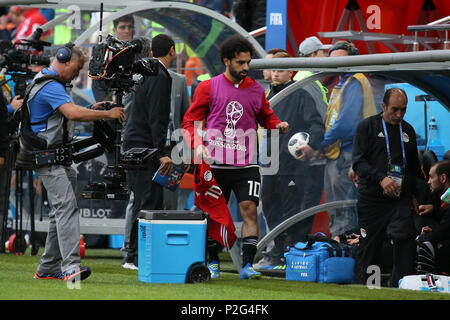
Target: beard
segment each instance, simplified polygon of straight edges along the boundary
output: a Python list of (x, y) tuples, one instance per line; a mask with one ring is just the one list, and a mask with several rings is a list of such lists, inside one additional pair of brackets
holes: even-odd
[(432, 195), (440, 198), (440, 197), (445, 191), (444, 185), (441, 185), (439, 186), (433, 190), (430, 190)]
[(246, 72), (238, 72), (233, 68), (230, 66), (229, 71), (231, 76), (238, 80), (242, 80), (246, 77), (248, 73)]

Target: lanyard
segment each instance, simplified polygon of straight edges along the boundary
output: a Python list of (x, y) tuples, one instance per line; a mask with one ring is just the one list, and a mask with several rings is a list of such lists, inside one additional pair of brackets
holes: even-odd
[[(388, 134), (387, 133), (386, 125), (384, 120), (382, 117), (382, 121), (385, 138), (386, 143), (387, 153), (389, 164), (390, 166), (391, 164), (391, 159), (392, 159), (390, 150)], [(400, 135), (400, 139), (402, 151), (403, 163), (403, 169), (406, 165), (406, 160), (405, 149), (403, 140), (402, 127), (401, 123), (400, 121), (399, 127)]]

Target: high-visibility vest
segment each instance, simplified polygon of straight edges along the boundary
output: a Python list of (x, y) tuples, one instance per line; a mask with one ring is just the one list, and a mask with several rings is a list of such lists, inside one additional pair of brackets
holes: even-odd
[[(376, 114), (375, 103), (371, 86), (367, 78), (361, 73), (356, 73), (348, 78), (342, 87), (333, 89), (330, 97), (330, 101), (325, 120), (325, 133), (329, 131), (339, 116), (341, 109), (342, 99), (345, 88), (353, 78), (359, 81), (363, 90), (363, 119)], [(325, 149), (325, 156), (330, 159), (334, 160), (338, 158), (340, 154), (341, 141), (336, 141)]]

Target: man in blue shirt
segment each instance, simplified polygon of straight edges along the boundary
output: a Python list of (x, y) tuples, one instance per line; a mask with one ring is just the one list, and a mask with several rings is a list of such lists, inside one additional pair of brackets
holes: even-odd
[[(352, 161), (352, 151), (353, 139), (358, 123), (363, 119), (376, 113), (375, 105), (371, 86), (367, 78), (361, 73), (349, 73), (343, 75), (337, 85), (333, 88), (330, 98), (325, 123), (326, 132), (316, 155), (317, 158), (327, 157), (324, 181), (326, 202), (345, 200), (355, 200), (357, 195), (355, 186), (348, 176)], [(344, 233), (357, 227), (357, 214), (355, 208), (342, 208), (334, 210), (328, 210), (329, 220), (329, 231), (333, 237)], [(329, 49), (329, 57), (356, 55), (360, 54), (351, 42), (339, 41)]]
[[(338, 117), (331, 128), (327, 132), (319, 148), (323, 150), (330, 145), (338, 140), (342, 141), (340, 147), (341, 151), (347, 151), (351, 150), (352, 143), (356, 128), (356, 123), (360, 121), (362, 118), (363, 92), (361, 84), (357, 81), (353, 79), (349, 79), (353, 74), (344, 74), (336, 86), (342, 89), (343, 88), (341, 109)], [(348, 84), (344, 87), (347, 80), (351, 80)]]
[[(85, 62), (86, 58), (81, 48), (77, 47), (66, 47), (58, 50), (56, 58), (50, 67), (42, 70), (28, 87), (26, 99), (23, 106), (28, 108), (30, 119), (31, 130), (36, 136), (45, 142), (48, 149), (52, 149), (59, 145), (69, 142), (73, 136), (73, 121), (93, 121), (103, 119), (116, 119), (122, 122), (124, 118), (124, 111), (122, 107), (116, 107), (106, 111), (96, 110), (102, 106), (103, 102), (97, 103), (90, 109), (76, 105), (66, 90), (65, 85), (77, 77)], [(61, 279), (66, 281), (83, 280), (91, 274), (89, 267), (81, 267), (80, 252), (80, 229), (78, 209), (74, 190), (76, 190), (76, 171), (69, 166), (61, 165), (48, 165), (35, 170), (47, 191), (52, 210), (49, 215), (49, 228), (44, 252), (35, 275), (35, 279)], [(38, 82), (37, 79), (51, 75), (59, 77)], [(26, 149), (25, 143), (20, 147)]]
[[(51, 81), (40, 90), (33, 99), (29, 101), (30, 107), (30, 117), (31, 123), (41, 122), (48, 119), (57, 111), (61, 112), (67, 119), (75, 121), (93, 121), (103, 119), (118, 119), (123, 120), (123, 108), (117, 107), (107, 111), (95, 110), (101, 108), (104, 102), (99, 102), (93, 105), (91, 109), (80, 106), (74, 104), (72, 99), (67, 92), (65, 87), (60, 83), (55, 81)], [(78, 76), (79, 72), (83, 67), (85, 60), (84, 55), (83, 58), (79, 58), (78, 63), (70, 62), (62, 64), (57, 60), (48, 68), (42, 70), (42, 74), (50, 74), (58, 76), (65, 81), (69, 83)], [(46, 125), (41, 123), (32, 126), (33, 132), (36, 133), (45, 129)]]
[[(44, 131), (48, 128), (45, 120), (49, 119), (61, 105), (72, 103), (74, 102), (67, 92), (63, 84), (55, 81), (51, 81), (43, 87), (29, 103), (32, 107), (30, 111), (30, 117), (31, 123), (39, 123), (35, 125), (32, 125), (32, 129), (35, 134), (40, 131)], [(54, 67), (55, 66), (51, 66), (47, 69), (43, 69), (41, 74), (47, 75), (51, 74), (52, 75), (58, 76), (58, 73)]]

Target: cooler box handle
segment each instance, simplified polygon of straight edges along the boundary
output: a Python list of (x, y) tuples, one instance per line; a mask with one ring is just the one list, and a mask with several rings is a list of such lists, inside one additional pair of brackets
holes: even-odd
[(169, 245), (188, 245), (189, 243), (189, 232), (185, 231), (167, 231), (166, 234), (166, 244)]

